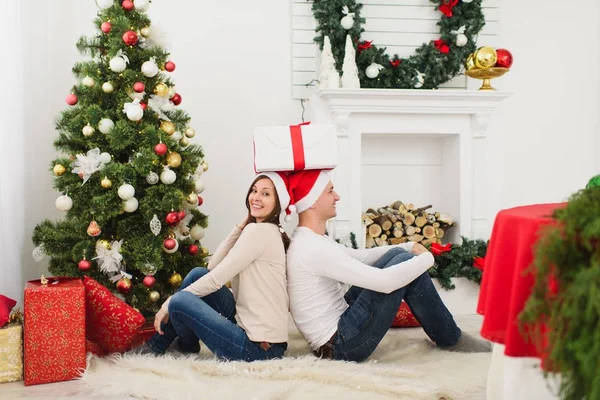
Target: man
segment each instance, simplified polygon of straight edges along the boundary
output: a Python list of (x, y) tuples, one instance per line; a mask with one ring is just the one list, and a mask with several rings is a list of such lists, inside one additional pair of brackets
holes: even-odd
[[(290, 311), (297, 327), (318, 357), (359, 362), (366, 360), (373, 352), (391, 326), (401, 301), (405, 300), (431, 340), (444, 350), (464, 352), (486, 352), (492, 350), (489, 342), (473, 338), (459, 329), (450, 313), (441, 300), (427, 272), (434, 262), (433, 256), (421, 244), (409, 243), (363, 250), (350, 249), (325, 236), (326, 221), (336, 216), (336, 204), (339, 198), (326, 172), (315, 170), (295, 173), (290, 176), (291, 209), (299, 213), (299, 223), (294, 233), (287, 256), (288, 292), (290, 300)], [(346, 292), (342, 283), (351, 284), (351, 288)]]

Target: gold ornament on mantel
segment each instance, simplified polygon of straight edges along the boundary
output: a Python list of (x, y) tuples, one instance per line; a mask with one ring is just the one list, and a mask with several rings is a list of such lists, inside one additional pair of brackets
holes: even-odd
[(162, 97), (167, 97), (169, 92), (169, 88), (166, 84), (162, 83), (158, 83), (155, 87), (154, 93), (159, 96)]
[(476, 67), (481, 69), (485, 68), (489, 68), (493, 67), (496, 63), (497, 59), (497, 55), (496, 50), (488, 46), (483, 46), (478, 49), (474, 54), (474, 59)]
[(56, 176), (61, 176), (66, 172), (66, 168), (61, 164), (57, 164), (53, 167), (53, 171)]
[(164, 131), (166, 134), (170, 136), (173, 135), (176, 129), (175, 125), (170, 121), (162, 121), (160, 127), (160, 129)]
[(496, 66), (498, 58), (496, 50), (488, 46), (483, 46), (470, 55), (465, 62), (465, 74), (472, 78), (483, 80), (482, 86), (478, 89), (481, 91), (492, 91), (496, 90), (491, 86), (490, 80), (504, 75), (510, 69)]
[(482, 79), (483, 81), (482, 85), (479, 90), (482, 91), (493, 91), (497, 90), (491, 86), (490, 80), (501, 76), (510, 70), (508, 68), (492, 67), (493, 68), (478, 69), (474, 69), (465, 71), (466, 75), (472, 78), (478, 79)]
[(182, 159), (179, 153), (175, 152), (169, 152), (166, 158), (167, 163), (170, 167), (175, 168), (179, 167), (181, 165)]
[(476, 68), (474, 57), (474, 55), (472, 54), (470, 54), (467, 59), (465, 63), (466, 70), (471, 70)]
[(168, 280), (171, 285), (176, 288), (177, 288), (181, 285), (182, 279), (181, 275), (179, 273), (175, 272), (170, 276)]

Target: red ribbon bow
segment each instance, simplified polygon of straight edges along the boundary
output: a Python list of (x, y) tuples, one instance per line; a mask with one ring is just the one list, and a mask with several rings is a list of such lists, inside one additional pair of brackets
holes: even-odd
[(485, 257), (474, 257), (473, 259), (474, 261), (472, 266), (481, 271), (483, 271), (485, 266)]
[(448, 54), (449, 52), (449, 47), (444, 40), (441, 39), (433, 41), (436, 48), (437, 49), (442, 53), (444, 54)]
[(436, 243), (432, 243), (430, 249), (431, 253), (435, 256), (439, 256), (444, 253), (449, 252), (450, 252), (452, 248), (452, 244), (450, 243), (443, 245)]
[(397, 60), (390, 60), (390, 65), (391, 63), (392, 67), (396, 68), (397, 67), (401, 64), (401, 60), (399, 59)]
[(451, 0), (447, 2), (444, 2), (441, 6), (440, 4), (439, 10), (447, 17), (451, 17), (453, 16), (452, 9), (458, 2), (458, 0)]
[(372, 47), (372, 42), (374, 41), (365, 41), (361, 43), (359, 43), (358, 48), (359, 52), (363, 51)]
[(294, 166), (294, 171), (299, 171), (305, 169), (305, 158), (301, 126), (310, 124), (310, 122), (305, 122), (305, 123), (290, 126), (290, 134), (293, 154)]

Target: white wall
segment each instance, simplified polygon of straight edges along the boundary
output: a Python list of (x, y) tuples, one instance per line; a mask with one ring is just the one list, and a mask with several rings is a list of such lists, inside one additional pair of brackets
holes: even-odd
[[(149, 16), (169, 34), (173, 61), (178, 65), (173, 77), (183, 98), (182, 108), (191, 114), (198, 135), (193, 140), (205, 147), (210, 170), (205, 176), (204, 211), (212, 217), (204, 244), (212, 250), (244, 213), (243, 196), (253, 175), (251, 137), (253, 127), (265, 124), (284, 124), (300, 122), (300, 103), (291, 99), (291, 21), (289, 0), (270, 0), (261, 2), (183, 1), (153, 0)], [(503, 0), (501, 4), (501, 42), (515, 55), (515, 65), (510, 73), (496, 82), (497, 88), (515, 93), (494, 116), (490, 126), (490, 167), (498, 190), (490, 195), (494, 210), (520, 204), (560, 201), (585, 184), (589, 177), (600, 172), (599, 79), (593, 72), (600, 58), (592, 45), (599, 36), (596, 20), (600, 5), (592, 0), (581, 0), (566, 7), (548, 7), (548, 2)], [(55, 193), (52, 188), (52, 177), (48, 170), (51, 160), (55, 158), (53, 120), (65, 106), (64, 99), (74, 81), (70, 71), (78, 55), (75, 44), (80, 34), (91, 33), (95, 9), (94, 0), (54, 0), (50, 2), (25, 2), (27, 23), (22, 26), (25, 42), (24, 76), (6, 98), (26, 102), (27, 112), (19, 117), (9, 135), (21, 135), (25, 141), (26, 155), (11, 165), (25, 175), (25, 213), (15, 214), (15, 221), (2, 219), (1, 224), (19, 224), (14, 246), (2, 245), (2, 254), (12, 254), (15, 261), (2, 263), (3, 276), (23, 276), (10, 281), (0, 279), (0, 293), (17, 293), (13, 283), (38, 277), (45, 265), (36, 266), (31, 257), (30, 232), (42, 218), (61, 216), (54, 208)], [(2, 153), (14, 152), (4, 139), (8, 132), (3, 132)], [(6, 240), (7, 229), (2, 229), (1, 243)], [(20, 175), (3, 169), (2, 174)]]

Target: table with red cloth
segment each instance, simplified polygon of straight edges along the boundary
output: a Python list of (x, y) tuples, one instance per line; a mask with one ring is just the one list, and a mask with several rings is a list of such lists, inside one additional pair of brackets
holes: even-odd
[(484, 316), (481, 335), (490, 341), (505, 345), (504, 355), (515, 357), (540, 357), (534, 343), (525, 340), (520, 331), (518, 317), (533, 290), (534, 278), (532, 274), (526, 272), (532, 263), (534, 256), (534, 246), (539, 237), (541, 228), (555, 222), (550, 216), (556, 209), (564, 207), (567, 203), (555, 203), (524, 206), (500, 211), (496, 217), (485, 260), (485, 265), (478, 303), (477, 312)]

